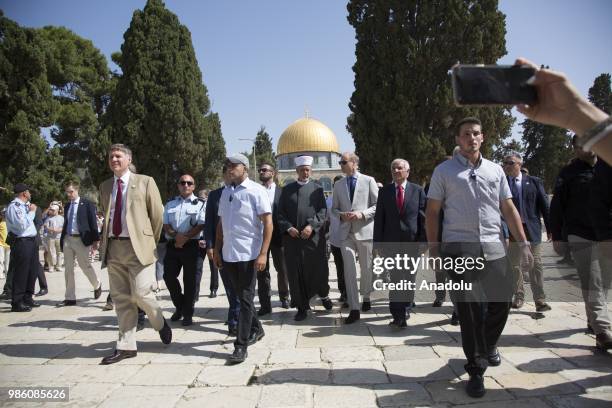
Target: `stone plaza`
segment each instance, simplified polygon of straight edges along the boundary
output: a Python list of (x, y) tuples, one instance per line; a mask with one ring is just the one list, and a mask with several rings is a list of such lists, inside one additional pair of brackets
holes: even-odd
[[(64, 272), (48, 273), (49, 295), (36, 299), (43, 305), (30, 313), (10, 313), (10, 304), (2, 303), (0, 311), (0, 387), (36, 387), (69, 386), (69, 402), (16, 402), (7, 400), (6, 389), (0, 399), (0, 406), (107, 407), (207, 407), (284, 407), (456, 407), (537, 408), (612, 407), (612, 356), (596, 350), (594, 336), (585, 333), (586, 325), (584, 306), (578, 299), (572, 302), (551, 301), (552, 310), (543, 316), (536, 313), (533, 302), (527, 302), (522, 309), (512, 311), (499, 345), (503, 364), (488, 369), (485, 376), (486, 395), (478, 400), (468, 397), (464, 391), (466, 376), (459, 327), (449, 324), (452, 306), (448, 301), (441, 309), (430, 306), (433, 299), (418, 302), (404, 331), (388, 327), (389, 313), (386, 301), (374, 299), (372, 311), (363, 314), (359, 322), (349, 326), (341, 324), (348, 311), (335, 301), (333, 311), (326, 311), (316, 299), (311, 300), (313, 310), (305, 322), (293, 321), (294, 310), (280, 309), (273, 294), (273, 313), (261, 319), (267, 335), (250, 349), (248, 358), (243, 364), (228, 366), (226, 360), (233, 350), (233, 338), (228, 337), (224, 322), (227, 312), (227, 300), (221, 286), (217, 298), (208, 298), (210, 272), (206, 263), (193, 326), (184, 329), (179, 322), (173, 323), (173, 343), (165, 347), (148, 323), (138, 334), (138, 356), (110, 366), (99, 366), (101, 358), (113, 352), (117, 335), (117, 319), (114, 311), (102, 311), (108, 288), (106, 269), (102, 272), (104, 293), (98, 301), (93, 300), (90, 286), (83, 274), (77, 273), (78, 306), (58, 308), (54, 305), (64, 298)], [(174, 309), (166, 289), (157, 294), (168, 320)], [(330, 282), (333, 300), (339, 297), (334, 264), (330, 261)], [(557, 257), (549, 252), (543, 256), (544, 268), (557, 268)], [(274, 289), (277, 282), (272, 271)]]

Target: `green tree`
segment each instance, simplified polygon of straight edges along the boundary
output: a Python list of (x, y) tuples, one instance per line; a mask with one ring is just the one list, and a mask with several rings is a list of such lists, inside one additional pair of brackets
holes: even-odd
[(44, 42), (36, 30), (19, 27), (16, 23), (5, 17), (0, 10), (0, 155), (3, 169), (0, 173), (0, 201), (6, 202), (12, 199), (12, 187), (19, 182), (23, 182), (33, 187), (33, 201), (44, 205), (53, 199), (61, 197), (61, 183), (69, 174), (62, 165), (62, 159), (58, 148), (51, 148), (41, 133), (41, 128), (51, 126), (59, 106), (53, 97), (47, 78), (47, 68), (45, 62), (45, 47)]
[(346, 129), (352, 134), (363, 170), (382, 180), (389, 179), (389, 162), (396, 157), (403, 157), (411, 162), (412, 179), (418, 181), (429, 175), (440, 157), (451, 152), (454, 146), (454, 124), (464, 116), (475, 115), (481, 119), (485, 136), (484, 155), (490, 157), (493, 148), (509, 136), (513, 121), (508, 108), (459, 108), (454, 105), (448, 69), (457, 62), (493, 64), (505, 54), (505, 17), (498, 9), (498, 0), (445, 0), (434, 2), (423, 0), (350, 0), (348, 4), (348, 21), (355, 28), (356, 36), (355, 90), (349, 104), (351, 112)]
[(572, 158), (571, 141), (571, 137), (566, 130), (553, 126), (546, 125), (527, 119), (521, 123), (523, 130), (522, 139), (525, 153), (523, 158), (524, 166), (528, 168), (530, 175), (539, 177), (543, 180), (546, 191), (552, 192), (556, 178), (560, 169)]
[(608, 73), (601, 73), (594, 81), (593, 86), (589, 89), (588, 93), (588, 97), (589, 101), (602, 110), (609, 114), (612, 112), (612, 100), (611, 79), (611, 75)]
[(493, 161), (501, 163), (506, 156), (511, 152), (516, 152), (524, 155), (524, 148), (520, 142), (516, 140), (512, 139), (507, 142), (502, 143), (501, 145), (495, 148), (492, 157)]
[[(268, 162), (276, 167), (275, 154), (273, 150), (272, 140), (270, 136), (267, 132), (264, 125), (262, 125), (257, 133), (255, 141), (255, 148), (257, 163)], [(248, 156), (251, 159), (252, 154)]]
[(211, 113), (205, 117), (209, 123), (211, 134), (209, 141), (209, 151), (208, 158), (202, 162), (203, 170), (198, 174), (196, 174), (196, 182), (199, 188), (203, 187), (213, 189), (218, 188), (222, 180), (221, 170), (226, 157), (226, 150), (221, 128), (221, 122), (217, 113)]
[(210, 154), (209, 141), (212, 131), (210, 122), (206, 120), (210, 104), (195, 55), (189, 30), (180, 23), (176, 15), (167, 10), (161, 0), (148, 0), (143, 10), (135, 10), (129, 29), (125, 33), (121, 53), (113, 55), (113, 60), (118, 63), (122, 72), (119, 78), (108, 109), (108, 117), (105, 137), (111, 142), (126, 143), (133, 151), (135, 164), (141, 173), (150, 175), (156, 179), (163, 197), (167, 197), (176, 191), (176, 174), (183, 172), (197, 174), (203, 171)]

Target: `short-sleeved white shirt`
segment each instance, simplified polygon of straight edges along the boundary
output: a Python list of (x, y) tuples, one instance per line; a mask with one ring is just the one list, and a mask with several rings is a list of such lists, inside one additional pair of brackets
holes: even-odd
[(239, 186), (225, 188), (222, 193), (219, 204), (218, 214), (221, 219), (223, 234), (223, 260), (229, 262), (244, 262), (256, 259), (260, 252), (263, 241), (263, 224), (259, 217), (264, 214), (271, 214), (271, 204), (266, 189), (261, 185), (254, 182), (247, 178)]

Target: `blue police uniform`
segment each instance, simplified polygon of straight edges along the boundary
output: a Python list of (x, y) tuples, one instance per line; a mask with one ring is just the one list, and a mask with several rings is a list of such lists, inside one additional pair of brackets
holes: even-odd
[(11, 247), (11, 257), (14, 264), (14, 272), (12, 278), (12, 311), (30, 311), (32, 306), (38, 305), (33, 302), (32, 297), (34, 293), (35, 284), (40, 266), (38, 259), (38, 247), (36, 242), (37, 230), (34, 222), (35, 212), (30, 210), (28, 205), (18, 198), (15, 198), (9, 205), (6, 212), (6, 216), (7, 228), (9, 232), (15, 235), (14, 243)]
[[(168, 241), (166, 254), (164, 260), (164, 280), (169, 291), (176, 310), (171, 319), (175, 321), (183, 317), (183, 325), (190, 325), (193, 314), (196, 289), (196, 283), (197, 263), (199, 259), (198, 242), (200, 234), (197, 234), (180, 248), (176, 248), (174, 237), (165, 234)], [(178, 233), (186, 233), (198, 225), (203, 226), (205, 219), (205, 208), (204, 201), (193, 195), (186, 198), (179, 196), (167, 203), (164, 208), (163, 223), (168, 225)], [(183, 271), (183, 292), (178, 277), (182, 267)]]

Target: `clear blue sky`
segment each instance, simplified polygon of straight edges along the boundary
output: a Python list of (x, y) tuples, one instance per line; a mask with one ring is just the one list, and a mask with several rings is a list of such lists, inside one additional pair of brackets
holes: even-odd
[[(337, 136), (342, 151), (354, 148), (352, 139), (345, 128), (349, 100), (353, 90), (354, 32), (346, 19), (346, 0), (266, 0), (258, 2), (243, 0), (167, 0), (166, 5), (191, 32), (193, 43), (214, 110), (220, 114), (223, 133), (229, 152), (250, 150), (251, 144), (238, 138), (253, 138), (261, 125), (265, 125), (274, 142), (274, 148), (283, 129), (302, 116), (307, 107), (312, 116), (327, 124)], [(507, 15), (507, 55), (499, 63), (512, 63), (517, 56), (524, 56), (567, 73), (582, 93), (586, 94), (595, 77), (603, 72), (612, 72), (612, 54), (609, 43), (612, 38), (612, 0), (501, 0), (499, 9)], [(110, 67), (115, 68), (110, 59), (111, 53), (119, 50), (135, 9), (144, 7), (145, 0), (88, 1), (70, 0), (0, 0), (0, 7), (8, 17), (24, 26), (37, 27), (48, 25), (65, 26), (81, 36), (89, 39), (107, 56)], [(520, 128), (515, 125), (514, 134), (519, 137)]]

